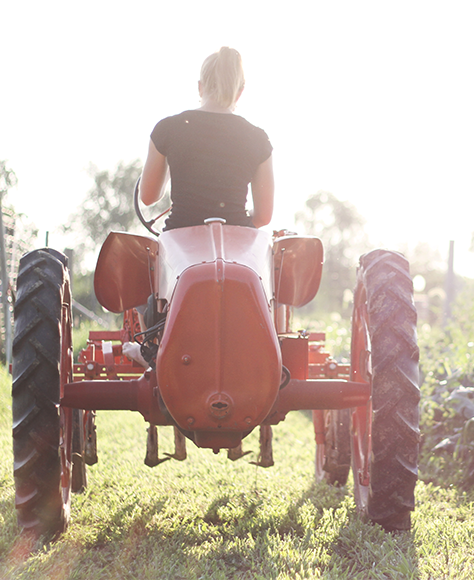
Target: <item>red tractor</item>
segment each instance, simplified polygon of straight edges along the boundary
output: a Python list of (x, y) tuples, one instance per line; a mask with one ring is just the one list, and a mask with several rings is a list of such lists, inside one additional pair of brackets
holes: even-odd
[[(73, 362), (71, 296), (66, 256), (50, 248), (32, 251), (21, 258), (17, 286), (13, 356), (13, 440), (17, 514), (20, 526), (37, 534), (58, 534), (68, 526), (71, 492), (81, 491), (86, 484), (85, 465), (97, 462), (94, 419), (96, 410), (130, 410), (140, 412), (149, 424), (145, 464), (153, 467), (166, 459), (158, 457), (157, 425), (174, 426), (176, 460), (186, 459), (186, 438), (201, 448), (226, 449), (230, 460), (243, 456), (242, 441), (254, 428), (260, 428), (259, 466), (272, 466), (272, 429), (292, 410), (313, 410), (316, 444), (316, 479), (344, 486), (352, 464), (356, 502), (359, 510), (388, 530), (409, 529), (417, 472), (419, 437), (418, 349), (416, 339), (416, 313), (407, 260), (398, 253), (378, 249), (361, 257), (354, 298), (350, 365), (336, 363), (324, 349), (324, 334), (290, 330), (290, 309), (309, 303), (317, 293), (322, 273), (323, 247), (318, 238), (281, 232), (273, 236), (257, 229), (227, 225), (219, 218), (208, 219), (203, 225), (167, 231), (160, 235), (141, 215), (135, 191), (135, 204), (140, 218), (154, 237), (112, 232), (102, 247), (95, 274), (95, 289), (98, 300), (109, 311), (125, 314), (123, 328), (118, 331), (91, 332), (86, 350)], [(123, 344), (138, 341), (147, 369), (123, 355)], [(135, 309), (147, 305), (141, 324)]]

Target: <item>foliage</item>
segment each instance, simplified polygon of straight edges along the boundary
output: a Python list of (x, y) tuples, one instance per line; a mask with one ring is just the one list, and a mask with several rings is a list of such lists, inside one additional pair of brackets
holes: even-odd
[(5, 194), (13, 187), (17, 184), (17, 177), (14, 171), (8, 167), (6, 160), (0, 160), (0, 194)]
[[(448, 265), (445, 259), (442, 259), (439, 250), (424, 242), (420, 242), (412, 248), (407, 246), (399, 248), (408, 260), (410, 264), (410, 272), (416, 285), (416, 277), (421, 277), (425, 287), (417, 292), (415, 287), (415, 298), (417, 305), (419, 321), (433, 326), (442, 324), (445, 316), (446, 302), (447, 273)], [(462, 289), (464, 281), (460, 275), (453, 274), (453, 294), (459, 293)]]
[(11, 352), (11, 289), (10, 277), (7, 268), (7, 257), (6, 253), (7, 241), (6, 229), (4, 225), (4, 220), (3, 197), (14, 184), (15, 186), (17, 179), (15, 173), (7, 167), (6, 161), (0, 160), (0, 259), (0, 341), (0, 361), (3, 363), (10, 360), (9, 351)]
[[(90, 168), (90, 174), (94, 181), (94, 186), (89, 192), (82, 203), (70, 217), (68, 221), (68, 225), (64, 226), (64, 233), (71, 235), (76, 261), (77, 269), (83, 271), (89, 269), (86, 261), (89, 255), (96, 253), (110, 231), (139, 231), (143, 234), (144, 228), (140, 223), (135, 212), (133, 200), (133, 195), (136, 183), (141, 174), (142, 169), (139, 161), (135, 160), (127, 164), (119, 162), (113, 173), (108, 170), (100, 170), (92, 164)], [(169, 196), (165, 196), (159, 203), (153, 206), (153, 210), (155, 216), (168, 207), (169, 203)], [(144, 210), (147, 219), (152, 216)]]
[(446, 262), (441, 256), (439, 249), (432, 247), (428, 242), (419, 242), (412, 248), (407, 246), (399, 249), (408, 260), (410, 265), (410, 272), (413, 277), (420, 274), (424, 278), (426, 286), (424, 291), (428, 292), (437, 287), (443, 288), (445, 283), (445, 278), (447, 265)]
[(320, 289), (316, 300), (302, 310), (305, 315), (311, 312), (318, 314), (332, 312), (349, 313), (348, 309), (351, 298), (351, 293), (355, 285), (356, 266), (360, 255), (366, 252), (370, 247), (364, 228), (365, 221), (360, 215), (352, 204), (341, 201), (330, 192), (320, 191), (307, 199), (304, 210), (297, 213), (295, 217), (296, 224), (302, 226), (304, 233), (317, 236), (323, 241), (325, 255), (322, 280)]
[[(142, 169), (139, 161), (135, 160), (128, 164), (120, 161), (114, 171), (100, 170), (92, 164), (90, 168), (90, 174), (94, 181), (94, 186), (89, 192), (82, 203), (68, 219), (68, 224), (63, 227), (63, 233), (67, 235), (68, 242), (72, 249), (67, 249), (72, 277), (73, 297), (80, 304), (102, 318), (107, 317), (114, 324), (114, 318), (105, 314), (96, 298), (93, 284), (95, 264), (99, 248), (111, 231), (122, 231), (147, 233), (144, 227), (139, 221), (134, 209), (133, 196), (135, 186)], [(147, 220), (158, 215), (170, 205), (168, 194), (149, 210), (141, 208)], [(76, 313), (76, 319), (82, 317)]]
[(469, 489), (474, 486), (474, 301), (474, 281), (470, 281), (458, 298), (453, 308), (452, 322), (445, 329), (423, 326), (420, 333), (422, 384), (421, 428), (423, 435), (422, 443), (421, 466), (422, 477), (427, 481), (443, 482), (447, 484), (458, 484)]
[[(94, 272), (87, 271), (83, 273), (73, 268), (73, 274), (72, 294), (75, 301), (95, 315), (94, 323), (111, 330), (113, 330), (121, 327), (123, 316), (122, 314), (115, 314), (106, 310), (101, 306), (96, 297), (94, 287)], [(73, 304), (73, 320), (75, 329), (85, 324), (89, 324), (91, 319), (77, 308)]]
[(79, 244), (74, 247), (76, 255), (80, 258), (84, 252), (93, 251), (104, 241), (107, 234), (111, 231), (127, 231), (135, 220), (132, 194), (137, 180), (141, 173), (141, 163), (137, 160), (126, 165), (121, 161), (113, 174), (107, 170), (100, 170), (95, 166), (91, 164), (89, 171), (95, 183), (94, 187), (90, 190), (82, 204), (69, 218), (68, 225), (64, 226), (65, 233), (76, 232)]
[[(295, 221), (304, 233), (318, 236), (323, 242), (325, 254), (321, 287), (314, 301), (299, 310), (298, 315), (302, 317), (324, 318), (328, 313), (337, 312), (345, 318), (350, 316), (352, 293), (355, 284), (356, 270), (360, 256), (370, 250), (375, 249), (370, 243), (364, 229), (365, 221), (353, 205), (339, 200), (332, 193), (320, 191), (308, 198), (304, 208), (295, 215)], [(441, 259), (440, 252), (425, 242), (420, 242), (414, 248), (407, 245), (388, 249), (400, 251), (408, 259), (412, 277), (421, 276), (425, 284), (423, 291), (416, 296), (419, 315), (419, 319), (430, 324), (440, 324), (443, 318), (445, 294), (446, 263)], [(459, 291), (462, 282), (460, 277), (456, 277), (454, 290)]]
[[(97, 315), (102, 317), (104, 316), (104, 312), (96, 297), (94, 289), (94, 272), (87, 271), (83, 273), (81, 271), (77, 271), (73, 265), (72, 272), (72, 294), (74, 299), (83, 306), (93, 312)], [(86, 318), (79, 312), (74, 309), (74, 325), (76, 326), (82, 322)]]
[(17, 185), (17, 177), (13, 170), (9, 168), (6, 161), (0, 159), (0, 220), (2, 233), (0, 262), (2, 266), (0, 290), (1, 301), (3, 306), (0, 310), (0, 361), (5, 362), (6, 354), (4, 344), (5, 340), (6, 326), (5, 318), (12, 317), (11, 312), (15, 297), (15, 290), (18, 262), (21, 255), (31, 249), (37, 234), (37, 228), (26, 220), (24, 214), (17, 213), (11, 205), (4, 202), (4, 197), (13, 186)]

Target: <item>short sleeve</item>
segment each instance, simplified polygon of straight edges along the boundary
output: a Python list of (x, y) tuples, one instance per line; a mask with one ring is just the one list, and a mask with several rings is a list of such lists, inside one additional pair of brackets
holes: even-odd
[(268, 136), (265, 132), (266, 131), (261, 130), (262, 135), (261, 137), (262, 141), (261, 150), (261, 159), (260, 164), (267, 160), (270, 156), (272, 154), (273, 148)]
[(156, 148), (158, 152), (165, 156), (168, 156), (168, 149), (169, 145), (168, 136), (168, 117), (158, 122), (155, 126), (152, 132), (150, 137)]

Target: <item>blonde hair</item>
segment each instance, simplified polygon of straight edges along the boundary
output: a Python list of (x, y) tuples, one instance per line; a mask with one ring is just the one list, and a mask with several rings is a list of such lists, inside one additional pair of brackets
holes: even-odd
[(222, 47), (218, 52), (214, 53), (207, 57), (202, 65), (200, 79), (203, 93), (217, 101), (217, 103), (223, 107), (232, 107), (237, 100), (240, 92), (244, 87), (245, 82), (241, 56), (237, 50), (227, 47)]

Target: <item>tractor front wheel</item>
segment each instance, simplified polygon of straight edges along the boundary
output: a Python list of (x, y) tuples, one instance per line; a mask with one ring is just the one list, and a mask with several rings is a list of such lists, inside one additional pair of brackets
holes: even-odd
[(414, 508), (414, 490), (417, 478), (419, 442), (419, 404), (418, 369), (419, 351), (416, 339), (416, 312), (413, 300), (413, 286), (406, 259), (400, 254), (382, 250), (376, 250), (361, 257), (354, 300), (351, 354), (351, 381), (370, 382), (372, 395), (368, 405), (352, 409), (352, 462), (356, 503), (360, 511), (387, 530), (405, 530), (410, 528), (410, 513)]

